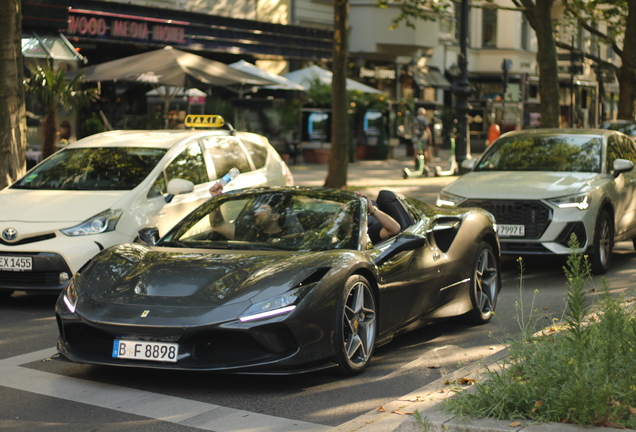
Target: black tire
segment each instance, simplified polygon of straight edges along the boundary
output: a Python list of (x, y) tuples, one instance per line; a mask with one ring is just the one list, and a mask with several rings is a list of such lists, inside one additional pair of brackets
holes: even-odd
[(500, 263), (494, 252), (493, 248), (486, 242), (482, 242), (479, 246), (474, 261), (472, 275), (470, 283), (470, 294), (473, 308), (466, 316), (467, 320), (473, 324), (484, 324), (490, 321), (494, 312), (496, 306), (498, 294), (501, 286), (500, 271)]
[(2, 299), (10, 297), (14, 292), (15, 291), (5, 290), (0, 290), (0, 299)]
[(633, 243), (634, 249), (636, 249), (636, 238), (634, 238), (632, 239)]
[(336, 372), (341, 375), (352, 376), (359, 374), (367, 367), (373, 353), (376, 335), (376, 310), (374, 294), (368, 281), (360, 275), (353, 275), (347, 281), (336, 309), (334, 341), (335, 351), (335, 358), (338, 365)]
[(614, 232), (613, 221), (609, 213), (605, 210), (601, 210), (597, 218), (594, 233), (594, 237), (593, 250), (590, 259), (592, 272), (595, 274), (605, 274), (609, 268), (611, 263), (614, 239)]

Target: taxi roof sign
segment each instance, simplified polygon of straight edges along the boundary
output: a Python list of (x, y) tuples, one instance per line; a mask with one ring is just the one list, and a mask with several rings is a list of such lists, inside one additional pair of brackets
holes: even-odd
[(225, 122), (222, 116), (218, 115), (191, 115), (186, 116), (184, 120), (184, 125), (187, 127), (213, 127), (215, 128), (224, 126)]

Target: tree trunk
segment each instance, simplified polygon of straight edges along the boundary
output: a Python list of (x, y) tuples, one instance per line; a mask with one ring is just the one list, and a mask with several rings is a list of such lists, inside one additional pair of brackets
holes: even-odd
[(57, 124), (56, 106), (51, 106), (47, 108), (45, 116), (41, 126), (43, 134), (42, 155), (42, 159), (44, 159), (56, 152), (57, 132), (58, 131)]
[(559, 120), (560, 114), (559, 85), (557, 62), (557, 56), (556, 45), (551, 17), (551, 11), (553, 0), (536, 0), (535, 7), (535, 21), (531, 21), (537, 36), (538, 51), (537, 56), (539, 70), (540, 116), (540, 123), (542, 128), (557, 128), (561, 126)]
[(0, 189), (4, 188), (24, 174), (26, 166), (26, 125), (21, 47), (21, 0), (8, 0), (4, 3), (3, 12), (0, 16), (0, 75)]
[(626, 22), (623, 50), (621, 58), (622, 64), (618, 74), (618, 78), (620, 87), (620, 93), (618, 105), (618, 119), (634, 120), (634, 107), (636, 84), (636, 0), (628, 0), (628, 6), (629, 10)]
[(348, 95), (346, 87), (346, 71), (348, 50), (349, 6), (348, 0), (333, 0), (334, 8), (334, 32), (333, 55), (332, 100), (332, 109), (331, 148), (328, 165), (328, 171), (324, 187), (341, 188), (347, 185), (347, 177), (349, 146), (349, 126), (347, 109), (348, 101)]

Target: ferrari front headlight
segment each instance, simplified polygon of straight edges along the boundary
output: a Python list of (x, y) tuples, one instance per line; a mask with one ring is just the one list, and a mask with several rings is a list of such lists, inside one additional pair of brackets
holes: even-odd
[(95, 234), (112, 231), (116, 228), (117, 223), (122, 215), (122, 210), (107, 210), (90, 218), (76, 226), (59, 230), (64, 234), (68, 236), (79, 236)]
[(63, 300), (66, 305), (68, 309), (71, 313), (75, 313), (76, 308), (79, 297), (78, 292), (75, 286), (74, 279), (71, 279), (68, 284), (64, 291)]
[(466, 198), (455, 195), (449, 193), (442, 190), (439, 194), (436, 202), (437, 206), (456, 206), (466, 199)]
[(548, 200), (551, 204), (555, 205), (560, 208), (577, 208), (580, 210), (585, 210), (590, 207), (591, 197), (587, 192), (583, 194), (579, 194), (556, 198)]
[(294, 310), (301, 296), (298, 289), (295, 290), (289, 291), (279, 296), (252, 305), (239, 317), (239, 321), (244, 322), (256, 320), (289, 313)]

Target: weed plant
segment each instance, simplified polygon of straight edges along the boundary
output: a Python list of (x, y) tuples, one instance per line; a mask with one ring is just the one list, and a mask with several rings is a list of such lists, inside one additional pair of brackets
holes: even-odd
[[(463, 392), (446, 402), (445, 409), (456, 415), (478, 418), (529, 420), (540, 422), (557, 422), (636, 429), (636, 317), (633, 307), (625, 307), (625, 297), (612, 297), (606, 280), (602, 279), (602, 289), (595, 290), (587, 257), (579, 253), (571, 253), (564, 268), (568, 283), (567, 307), (561, 327), (553, 326), (535, 334), (533, 317), (524, 317), (522, 305), (516, 304), (517, 321), (521, 330), (518, 336), (504, 342), (509, 346), (509, 357), (494, 370), (488, 370), (483, 381), (476, 384), (476, 392)], [(593, 312), (588, 304), (587, 291), (595, 291), (599, 297)], [(520, 258), (521, 281), (519, 287), (523, 292), (523, 262)], [(578, 243), (575, 236), (568, 245), (574, 250)]]

